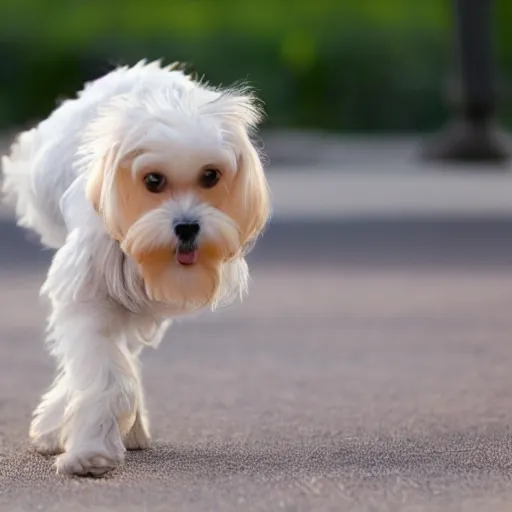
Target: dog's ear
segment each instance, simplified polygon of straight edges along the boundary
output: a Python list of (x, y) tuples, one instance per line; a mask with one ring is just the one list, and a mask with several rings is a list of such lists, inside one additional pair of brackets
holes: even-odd
[(238, 158), (238, 166), (235, 184), (236, 205), (241, 244), (245, 251), (249, 249), (257, 237), (265, 227), (270, 217), (270, 197), (269, 188), (261, 160), (247, 134), (243, 134), (241, 138), (241, 152)]
[(237, 163), (237, 172), (234, 184), (234, 195), (229, 213), (237, 221), (240, 231), (240, 238), (243, 252), (247, 251), (256, 238), (265, 227), (270, 217), (270, 195), (267, 181), (260, 156), (250, 139), (250, 132), (255, 129), (262, 119), (263, 112), (259, 101), (247, 87), (235, 88), (224, 91), (217, 99), (202, 106), (202, 110), (204, 114), (221, 118), (228, 143), (232, 144), (238, 154)]
[(104, 156), (93, 166), (86, 184), (86, 196), (89, 201), (97, 213), (101, 213), (101, 204), (105, 170), (106, 156)]
[(116, 214), (116, 209), (117, 201), (115, 187), (114, 188), (116, 171), (113, 154), (110, 152), (99, 158), (92, 164), (86, 184), (86, 197), (97, 213), (101, 216), (109, 234), (116, 240), (122, 240), (122, 234)]
[(84, 188), (85, 178), (83, 175), (79, 175), (62, 196), (59, 203), (60, 210), (66, 225), (68, 233), (72, 232), (74, 229), (83, 225), (84, 215), (89, 209), (89, 203), (83, 193)]

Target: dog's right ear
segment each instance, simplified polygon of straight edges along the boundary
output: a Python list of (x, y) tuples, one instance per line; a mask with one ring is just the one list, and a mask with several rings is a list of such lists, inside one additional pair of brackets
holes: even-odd
[(87, 179), (85, 194), (87, 199), (93, 207), (96, 212), (101, 216), (105, 226), (111, 237), (117, 240), (122, 240), (123, 237), (121, 228), (116, 220), (116, 204), (117, 204), (115, 192), (115, 163), (112, 153), (109, 152), (93, 163)]
[(97, 161), (91, 171), (86, 184), (86, 197), (92, 205), (96, 212), (101, 214), (102, 190), (103, 191), (106, 156)]

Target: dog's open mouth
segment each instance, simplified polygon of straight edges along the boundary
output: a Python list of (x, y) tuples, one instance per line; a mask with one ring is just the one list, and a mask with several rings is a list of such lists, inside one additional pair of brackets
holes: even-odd
[(187, 266), (192, 265), (196, 263), (198, 258), (198, 251), (197, 246), (193, 245), (186, 244), (182, 244), (177, 247), (176, 252), (176, 258), (178, 262), (182, 265)]

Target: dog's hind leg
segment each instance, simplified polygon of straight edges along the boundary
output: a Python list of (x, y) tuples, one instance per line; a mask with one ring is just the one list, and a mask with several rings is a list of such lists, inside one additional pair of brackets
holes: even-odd
[(61, 435), (63, 420), (68, 398), (68, 392), (65, 374), (61, 372), (56, 378), (51, 388), (43, 397), (40, 403), (34, 413), (34, 417), (30, 429), (30, 437), (35, 449), (41, 454), (50, 455), (55, 455), (63, 452), (63, 447), (61, 439)]
[(149, 431), (149, 421), (147, 412), (145, 408), (143, 391), (141, 383), (139, 357), (144, 345), (149, 345), (155, 348), (159, 344), (172, 322), (168, 319), (159, 326), (150, 325), (142, 339), (141, 338), (142, 333), (139, 330), (139, 336), (132, 336), (129, 340), (128, 345), (134, 361), (134, 366), (136, 367), (139, 386), (137, 410), (134, 423), (130, 430), (124, 438), (124, 445), (129, 450), (141, 450), (149, 447), (151, 439)]
[(144, 407), (143, 403), (141, 403), (142, 396), (140, 393), (139, 398), (139, 403), (134, 422), (130, 430), (123, 440), (127, 450), (141, 450), (146, 449), (150, 446), (151, 438), (149, 431), (149, 425), (147, 413)]
[(140, 376), (140, 370), (138, 358), (140, 351), (140, 349), (132, 353), (134, 369), (136, 368), (138, 384), (139, 387), (137, 395), (138, 401), (137, 399), (136, 413), (134, 422), (128, 433), (124, 437), (123, 442), (127, 450), (141, 450), (146, 449), (150, 446), (151, 438), (149, 431), (149, 424), (148, 415), (145, 406), (143, 393)]

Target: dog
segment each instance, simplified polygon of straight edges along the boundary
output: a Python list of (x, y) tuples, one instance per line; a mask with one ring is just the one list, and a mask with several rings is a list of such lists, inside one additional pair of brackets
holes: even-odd
[(173, 319), (202, 310), (232, 303), (248, 291), (248, 268), (245, 257), (269, 221), (271, 210), (270, 192), (261, 154), (252, 138), (262, 119), (261, 104), (249, 87), (215, 88), (186, 74), (178, 65), (163, 66), (161, 62), (140, 61), (137, 65), (118, 67), (84, 86), (76, 96), (61, 103), (44, 121), (19, 135), (2, 161), (4, 196), (14, 204), (19, 225), (36, 233), (45, 247), (56, 250), (40, 293), (51, 303), (47, 334), (48, 349), (56, 360), (59, 372), (34, 412), (29, 438), (38, 452), (56, 456), (56, 472), (63, 475), (101, 476), (122, 464), (126, 449), (144, 449), (151, 444), (140, 376), (139, 355), (144, 346), (157, 347)]

